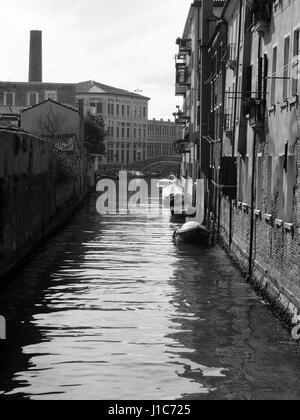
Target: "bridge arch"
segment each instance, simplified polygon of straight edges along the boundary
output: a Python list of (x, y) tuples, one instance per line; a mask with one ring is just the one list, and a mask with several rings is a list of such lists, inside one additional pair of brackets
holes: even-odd
[(138, 162), (131, 164), (129, 169), (133, 169), (138, 170), (145, 172), (155, 168), (164, 167), (168, 166), (179, 167), (181, 162), (181, 157), (177, 156), (172, 156), (168, 157), (164, 156), (165, 157), (158, 157)]

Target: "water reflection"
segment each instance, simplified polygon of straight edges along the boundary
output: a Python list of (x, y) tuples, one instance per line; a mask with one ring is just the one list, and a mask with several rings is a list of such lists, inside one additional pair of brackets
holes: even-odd
[(237, 272), (229, 263), (223, 251), (218, 248), (210, 251), (192, 247), (175, 247), (172, 242), (173, 225), (168, 222), (168, 213), (160, 217), (141, 212), (135, 215), (111, 216), (100, 217), (95, 210), (96, 196), (92, 198), (64, 230), (50, 241), (16, 277), (0, 298), (1, 311), (8, 319), (9, 340), (1, 344), (0, 377), (0, 398), (56, 399), (115, 399), (215, 399), (300, 398), (300, 351), (266, 305), (259, 301)]

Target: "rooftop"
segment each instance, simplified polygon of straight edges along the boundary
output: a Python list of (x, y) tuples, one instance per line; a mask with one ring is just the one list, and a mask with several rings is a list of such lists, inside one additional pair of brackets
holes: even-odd
[(103, 84), (95, 81), (90, 80), (92, 81), (87, 81), (76, 84), (76, 93), (79, 94), (103, 94), (121, 96), (133, 97), (134, 98), (150, 100), (151, 99), (142, 95), (125, 90), (106, 85)]

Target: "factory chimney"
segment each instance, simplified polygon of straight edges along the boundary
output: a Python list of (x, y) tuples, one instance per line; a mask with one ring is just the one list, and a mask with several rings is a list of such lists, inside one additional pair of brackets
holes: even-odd
[(29, 82), (42, 82), (42, 32), (37, 30), (32, 30), (34, 31), (30, 31), (30, 47), (29, 68)]

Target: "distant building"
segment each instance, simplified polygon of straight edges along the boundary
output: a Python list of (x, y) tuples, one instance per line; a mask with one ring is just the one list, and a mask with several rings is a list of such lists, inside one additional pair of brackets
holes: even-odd
[(74, 84), (66, 83), (44, 83), (42, 80), (42, 31), (30, 31), (30, 38), (29, 71), (29, 77), (28, 82), (0, 82), (0, 122), (6, 125), (18, 125), (20, 112), (24, 109), (38, 104), (48, 99), (74, 106), (76, 102), (76, 90)]
[(48, 99), (48, 100), (21, 111), (21, 128), (26, 131), (43, 138), (47, 138), (55, 142), (55, 150), (60, 162), (63, 162), (68, 171), (81, 183), (79, 187), (83, 187), (83, 174), (86, 173), (86, 168), (84, 140), (84, 126), (83, 111)]
[(175, 123), (170, 121), (159, 120), (154, 119), (148, 121), (148, 148), (147, 157), (149, 158), (169, 156), (175, 155), (174, 144), (178, 139), (180, 135), (181, 131), (179, 127)]
[(76, 100), (76, 90), (74, 84), (60, 83), (27, 82), (0, 82), (0, 113), (5, 115), (14, 114), (18, 114), (25, 108), (36, 105), (46, 100), (51, 99), (51, 100), (75, 106)]
[(77, 84), (76, 93), (77, 101), (83, 100), (86, 112), (90, 111), (95, 114), (101, 114), (105, 122), (108, 134), (106, 142), (106, 157), (107, 163), (124, 166), (147, 159), (148, 112), (148, 103), (150, 98), (134, 93), (102, 84), (94, 81), (88, 81)]
[(78, 146), (73, 148), (73, 150), (83, 143), (84, 131), (83, 117), (79, 109), (59, 103), (50, 99), (26, 109), (21, 112), (21, 128), (28, 132), (35, 134), (35, 135), (47, 138), (56, 139), (62, 137), (71, 137)]

